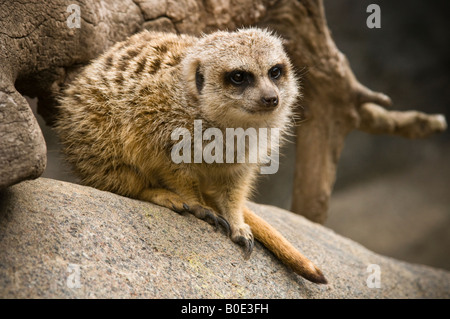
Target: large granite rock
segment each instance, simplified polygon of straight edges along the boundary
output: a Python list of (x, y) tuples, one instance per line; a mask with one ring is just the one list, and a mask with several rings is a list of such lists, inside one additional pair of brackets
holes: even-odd
[[(0, 297), (51, 298), (149, 297), (154, 298), (397, 298), (450, 297), (450, 273), (424, 266), (409, 264), (375, 254), (360, 245), (302, 217), (274, 207), (250, 204), (252, 209), (271, 223), (323, 270), (330, 282), (326, 286), (313, 284), (294, 274), (258, 243), (249, 261), (244, 260), (240, 248), (229, 240), (223, 232), (214, 232), (210, 225), (189, 215), (183, 216), (158, 206), (75, 184), (40, 178), (36, 180), (23, 182), (0, 192)], [(381, 288), (370, 288), (372, 282), (369, 277), (379, 267)]]

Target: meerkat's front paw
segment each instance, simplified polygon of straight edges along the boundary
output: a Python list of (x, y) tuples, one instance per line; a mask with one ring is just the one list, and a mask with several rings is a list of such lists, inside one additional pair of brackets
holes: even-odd
[(193, 205), (189, 205), (185, 204), (184, 205), (185, 210), (191, 213), (198, 218), (204, 220), (212, 225), (214, 225), (217, 231), (219, 225), (223, 227), (227, 233), (228, 236), (230, 233), (230, 225), (225, 219), (218, 215), (214, 213), (215, 212), (211, 209), (198, 204)]
[(252, 232), (250, 228), (251, 227), (246, 224), (241, 224), (243, 225), (235, 226), (231, 225), (231, 240), (236, 243), (244, 247), (244, 257), (245, 259), (249, 259), (254, 247), (254, 238)]

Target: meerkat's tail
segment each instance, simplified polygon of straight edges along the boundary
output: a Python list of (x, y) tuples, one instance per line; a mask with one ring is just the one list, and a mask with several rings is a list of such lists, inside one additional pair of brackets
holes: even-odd
[(327, 280), (319, 269), (309, 260), (297, 250), (274, 228), (260, 217), (247, 208), (244, 208), (244, 214), (245, 222), (251, 227), (254, 237), (279, 258), (283, 263), (291, 268), (297, 274), (312, 282), (320, 284), (327, 284)]

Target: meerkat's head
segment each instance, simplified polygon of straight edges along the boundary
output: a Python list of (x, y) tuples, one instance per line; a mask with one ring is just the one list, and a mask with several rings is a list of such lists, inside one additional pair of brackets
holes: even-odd
[(239, 30), (235, 32), (217, 32), (204, 36), (186, 55), (183, 61), (183, 74), (188, 93), (188, 99), (192, 99), (201, 108), (202, 114), (212, 121), (233, 127), (268, 126), (284, 126), (291, 113), (291, 109), (298, 95), (298, 84), (289, 59), (283, 48), (281, 39), (266, 30), (253, 28)]

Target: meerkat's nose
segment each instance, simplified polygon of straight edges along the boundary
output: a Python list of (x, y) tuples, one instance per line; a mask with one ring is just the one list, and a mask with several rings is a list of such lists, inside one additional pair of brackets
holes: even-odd
[(276, 107), (278, 104), (278, 96), (274, 95), (276, 96), (267, 96), (269, 97), (263, 96), (261, 99), (263, 105), (267, 107)]

